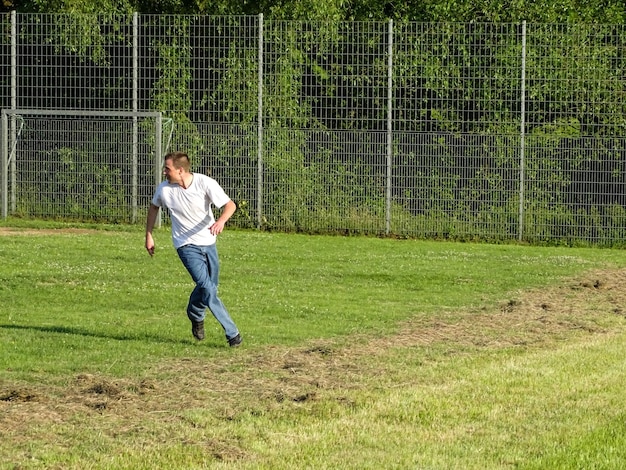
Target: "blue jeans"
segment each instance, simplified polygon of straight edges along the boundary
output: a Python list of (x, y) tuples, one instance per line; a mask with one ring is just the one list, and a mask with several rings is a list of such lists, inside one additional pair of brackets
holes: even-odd
[(196, 284), (190, 296), (186, 314), (192, 322), (204, 321), (206, 308), (208, 308), (223, 328), (227, 339), (235, 337), (239, 331), (219, 297), (217, 292), (219, 272), (219, 263), (216, 244), (206, 246), (186, 245), (177, 249), (178, 256)]

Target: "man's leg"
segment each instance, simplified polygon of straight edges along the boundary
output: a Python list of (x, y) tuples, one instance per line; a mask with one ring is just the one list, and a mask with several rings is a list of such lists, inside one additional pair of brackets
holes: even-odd
[(192, 323), (204, 321), (205, 309), (209, 308), (216, 319), (224, 329), (227, 339), (235, 337), (239, 334), (238, 330), (225, 307), (217, 294), (217, 281), (219, 274), (219, 262), (217, 258), (217, 251), (214, 245), (201, 247), (192, 245), (188, 245), (178, 249), (177, 251), (182, 262), (195, 282), (196, 286), (190, 296), (187, 313)]
[(205, 336), (204, 325), (206, 306), (203, 302), (202, 288), (198, 284), (196, 280), (199, 273), (207, 269), (206, 258), (202, 252), (194, 246), (184, 246), (177, 250), (180, 259), (196, 284), (195, 288), (191, 292), (187, 308), (187, 315), (192, 325), (192, 334), (198, 341), (203, 340)]
[(208, 287), (205, 293), (204, 301), (214, 316), (222, 326), (229, 341), (238, 335), (239, 331), (226, 308), (218, 295), (219, 271), (219, 260), (216, 245), (204, 246), (208, 264)]

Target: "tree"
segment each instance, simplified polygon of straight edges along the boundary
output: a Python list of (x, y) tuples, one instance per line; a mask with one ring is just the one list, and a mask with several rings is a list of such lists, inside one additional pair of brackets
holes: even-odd
[(262, 13), (269, 19), (323, 21), (382, 21), (388, 19), (404, 22), (477, 22), (512, 23), (524, 21), (542, 23), (568, 23), (621, 24), (626, 20), (626, 4), (619, 0), (558, 0), (550, 2), (537, 2), (533, 0), (409, 0), (404, 2), (385, 0), (180, 0), (2, 0), (2, 11), (53, 13), (128, 13), (133, 11), (148, 14), (256, 15)]

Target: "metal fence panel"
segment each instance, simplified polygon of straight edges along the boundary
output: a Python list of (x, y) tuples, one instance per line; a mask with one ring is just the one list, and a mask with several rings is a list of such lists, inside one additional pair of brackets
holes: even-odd
[(16, 14), (16, 30), (15, 45), (17, 73), (15, 96), (15, 107), (22, 109), (70, 109), (93, 110), (132, 110), (133, 73), (132, 17), (104, 17), (92, 15), (35, 14)]
[[(624, 239), (626, 222), (624, 131), (626, 120), (623, 80), (626, 28), (622, 25), (458, 24), (268, 21), (261, 16), (91, 15), (12, 14), (1, 17), (3, 33), (0, 43), (0, 104), (3, 110), (17, 108), (137, 112), (158, 111), (175, 124), (163, 148), (188, 150), (196, 170), (216, 176), (240, 207), (232, 222), (240, 226), (313, 232), (331, 231), (496, 240), (517, 238), (536, 242), (577, 241), (612, 244)], [(28, 188), (14, 164), (25, 159), (7, 157), (3, 186)], [(101, 140), (95, 123), (82, 123), (85, 145)], [(41, 217), (59, 217), (59, 206), (73, 207), (68, 199), (53, 210), (36, 212)], [(15, 122), (8, 123), (7, 139), (17, 143)], [(110, 164), (115, 165), (126, 150), (112, 153)], [(74, 186), (76, 200), (88, 188)], [(103, 127), (113, 129), (115, 125), (103, 119)], [(67, 128), (72, 140), (80, 135)]]
[(379, 233), (385, 232), (385, 143), (387, 80), (387, 23), (345, 23), (337, 24), (282, 21), (265, 24), (263, 115), (265, 123), (263, 161), (264, 198), (262, 208), (267, 224), (273, 228), (306, 231), (353, 231)]
[[(5, 111), (3, 113), (3, 142), (7, 141), (9, 159), (15, 169), (13, 178), (3, 189), (9, 196), (11, 213), (24, 217), (39, 217), (133, 223), (145, 218), (145, 209), (149, 204), (158, 176), (155, 171), (156, 157), (161, 151), (161, 120), (158, 113), (111, 112), (23, 110)], [(16, 133), (10, 137), (8, 120), (15, 122)]]
[(12, 52), (12, 40), (15, 36), (12, 29), (15, 22), (11, 21), (12, 15), (0, 15), (0, 26), (2, 33), (0, 36), (0, 109), (8, 108), (12, 106), (11, 99), (11, 81), (14, 74), (12, 72), (12, 58), (14, 54)]
[(394, 182), (392, 190), (398, 210), (393, 217), (394, 231), (422, 236), (492, 239), (515, 238), (518, 226), (519, 184), (519, 111), (521, 56), (520, 25), (506, 24), (434, 24), (410, 23), (397, 28), (394, 41)]
[(626, 233), (626, 218), (624, 200), (626, 177), (624, 165), (626, 158), (624, 132), (626, 125), (626, 102), (623, 98), (626, 34), (624, 25), (533, 25), (527, 36), (527, 83), (526, 162), (527, 170), (524, 238), (543, 241), (561, 240), (574, 242), (578, 240), (607, 243), (623, 240)]
[(259, 92), (258, 73), (259, 63), (258, 59), (259, 21), (258, 17), (142, 15), (136, 18), (138, 43), (135, 73), (138, 77), (137, 106), (139, 110), (158, 110), (175, 121), (175, 132), (167, 148), (184, 150), (190, 155), (194, 171), (205, 173), (219, 180), (231, 197), (237, 202), (239, 209), (232, 222), (242, 227), (253, 227), (257, 225), (258, 170), (257, 159), (258, 98)]

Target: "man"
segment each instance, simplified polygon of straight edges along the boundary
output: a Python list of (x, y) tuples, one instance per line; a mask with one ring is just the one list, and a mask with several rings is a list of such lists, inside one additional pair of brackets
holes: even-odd
[[(163, 173), (166, 179), (156, 189), (147, 215), (145, 247), (150, 255), (154, 256), (155, 244), (152, 234), (159, 208), (167, 208), (172, 222), (172, 241), (183, 264), (188, 271), (196, 285), (190, 296), (187, 308), (187, 314), (192, 324), (192, 334), (198, 341), (205, 338), (204, 321), (207, 307), (223, 328), (228, 342), (232, 348), (241, 345), (242, 339), (238, 329), (218, 295), (219, 262), (216, 247), (216, 237), (223, 231), (225, 224), (236, 210), (236, 205), (226, 194), (221, 186), (213, 179), (205, 175), (191, 172), (188, 155), (182, 152), (173, 152), (165, 155)], [(211, 207), (224, 208), (219, 218), (215, 220)]]

